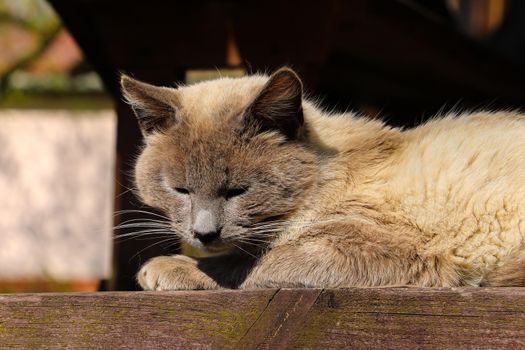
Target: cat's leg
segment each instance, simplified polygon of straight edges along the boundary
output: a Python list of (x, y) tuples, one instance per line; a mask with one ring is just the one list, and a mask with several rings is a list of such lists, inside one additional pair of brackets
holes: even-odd
[(176, 290), (211, 289), (215, 289), (219, 288), (218, 283), (197, 268), (198, 260), (181, 255), (175, 255), (173, 256), (160, 256), (151, 259), (142, 266), (137, 275), (137, 280), (140, 286), (145, 290), (153, 290), (157, 291)]
[(207, 289), (232, 288), (237, 287), (244, 278), (253, 264), (253, 260), (244, 257), (236, 256), (224, 256), (200, 258), (192, 258), (181, 255), (175, 255), (173, 256), (162, 256), (153, 258), (144, 264), (137, 275), (137, 279), (141, 287), (145, 290), (184, 290)]
[(240, 287), (244, 289), (259, 288), (305, 287), (334, 288), (347, 287), (416, 285), (421, 286), (442, 286), (457, 285), (458, 275), (444, 259), (433, 257), (422, 258), (418, 253), (416, 245), (401, 234), (394, 234), (388, 229), (373, 224), (347, 223), (343, 222), (309, 229), (296, 238), (273, 248), (257, 263)]

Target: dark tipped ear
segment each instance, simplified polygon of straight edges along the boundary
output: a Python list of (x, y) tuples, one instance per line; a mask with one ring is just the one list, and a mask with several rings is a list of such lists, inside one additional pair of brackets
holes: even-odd
[(161, 131), (167, 129), (176, 122), (176, 113), (177, 97), (174, 89), (163, 87), (159, 87), (144, 83), (122, 74), (121, 79), (121, 85), (122, 93), (126, 100), (131, 106), (138, 120), (143, 135), (146, 136), (156, 131)]
[(281, 68), (270, 76), (269, 80), (255, 99), (246, 110), (244, 115), (243, 120), (246, 125), (258, 127), (260, 131), (268, 131), (273, 130), (278, 131), (285, 135), (289, 140), (298, 139), (302, 134), (304, 122), (302, 107), (302, 83), (300, 79), (294, 71), (288, 68)]

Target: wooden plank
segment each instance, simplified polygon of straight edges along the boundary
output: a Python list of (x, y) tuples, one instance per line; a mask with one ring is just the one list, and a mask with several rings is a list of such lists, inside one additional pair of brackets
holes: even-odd
[(254, 348), (269, 349), (284, 349), (295, 333), (299, 331), (305, 319), (305, 317), (322, 291), (321, 289), (304, 289), (300, 290), (282, 289), (273, 297), (271, 302), (261, 315), (255, 324), (249, 330), (236, 347), (240, 349)]
[(280, 290), (149, 292), (73, 293), (0, 295), (0, 349), (87, 348), (91, 349), (154, 348), (187, 349), (222, 348), (250, 349), (261, 348), (273, 349), (294, 348), (306, 349), (415, 348), (465, 349), (525, 348), (525, 288), (485, 288), (437, 289), (405, 288), (372, 288), (368, 289), (318, 290)]
[(291, 342), (290, 348), (311, 349), (324, 349), (344, 348), (361, 349), (366, 348), (417, 349), (455, 349), (474, 348), (478, 349), (513, 348), (525, 348), (525, 288), (433, 289), (408, 288), (392, 289), (364, 289), (330, 290), (324, 291), (311, 309), (300, 331)]
[(94, 349), (149, 348), (155, 349), (164, 348), (197, 349), (220, 348), (229, 348), (245, 334), (266, 307), (276, 290), (258, 290), (243, 292), (236, 291), (224, 292), (215, 291), (199, 292), (136, 292), (40, 294), (0, 295), (0, 349), (52, 349), (65, 348), (69, 349), (84, 348)]

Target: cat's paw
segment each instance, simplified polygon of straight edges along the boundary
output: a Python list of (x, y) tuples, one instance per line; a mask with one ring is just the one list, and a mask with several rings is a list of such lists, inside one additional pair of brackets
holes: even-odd
[(218, 288), (217, 284), (208, 276), (198, 269), (196, 260), (182, 255), (176, 255), (174, 256), (160, 256), (151, 259), (142, 266), (137, 275), (137, 279), (140, 286), (145, 290), (163, 291), (174, 290), (211, 289)]

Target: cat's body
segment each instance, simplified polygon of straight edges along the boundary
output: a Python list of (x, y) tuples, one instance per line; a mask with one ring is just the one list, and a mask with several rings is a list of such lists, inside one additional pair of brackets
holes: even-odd
[[(525, 209), (522, 199), (525, 195), (525, 118), (515, 112), (475, 113), (436, 119), (415, 129), (404, 131), (387, 127), (382, 122), (361, 118), (351, 114), (329, 115), (302, 98), (300, 82), (293, 72), (283, 69), (270, 77), (258, 76), (213, 81), (177, 89), (157, 88), (124, 78), (123, 85), (126, 96), (137, 112), (146, 140), (146, 146), (137, 164), (136, 180), (142, 200), (168, 213), (173, 222), (173, 229), (191, 244), (223, 255), (198, 259), (179, 256), (154, 258), (139, 271), (139, 282), (144, 289), (165, 289), (288, 287), (336, 287), (402, 285), (434, 286), (525, 285)], [(200, 231), (219, 233), (211, 244), (203, 238)]]

